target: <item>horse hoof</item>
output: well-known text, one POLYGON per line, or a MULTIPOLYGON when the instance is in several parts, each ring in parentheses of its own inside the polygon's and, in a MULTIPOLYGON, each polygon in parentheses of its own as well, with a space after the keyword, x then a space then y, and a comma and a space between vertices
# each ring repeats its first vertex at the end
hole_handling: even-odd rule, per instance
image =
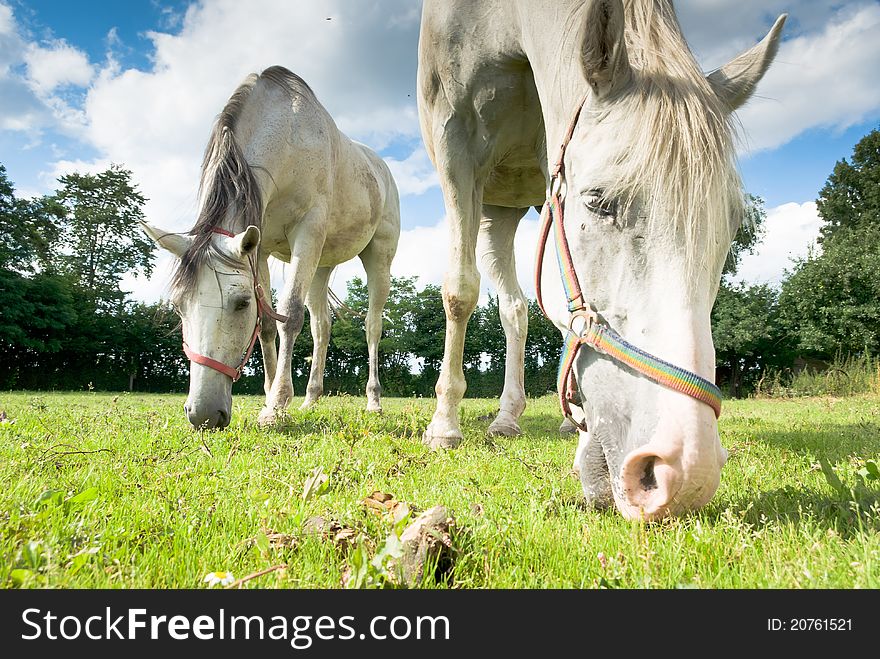
POLYGON ((508 422, 495 420, 489 427, 487 431, 488 436, 493 437, 503 436, 504 437, 511 437, 520 435, 522 432, 520 426, 515 422, 508 422))
POLYGON ((268 408, 264 408, 260 413, 258 417, 257 422, 260 427, 267 427, 275 425, 276 421, 276 416, 274 410, 268 408))
POLYGON ((433 433, 429 427, 423 435, 422 442, 433 450, 440 449, 454 449, 461 443, 462 437, 459 432, 453 431, 446 435, 437 435, 433 433))
POLYGON ((368 405, 366 409, 367 413, 382 414, 383 412, 383 408, 379 405, 368 405))
POLYGON ((559 434, 577 434, 578 429, 569 419, 565 419, 562 423, 559 428, 559 434))
POLYGON ((306 399, 301 405, 299 409, 302 410, 306 410, 312 407, 317 402, 316 399, 310 399, 312 400, 306 399))

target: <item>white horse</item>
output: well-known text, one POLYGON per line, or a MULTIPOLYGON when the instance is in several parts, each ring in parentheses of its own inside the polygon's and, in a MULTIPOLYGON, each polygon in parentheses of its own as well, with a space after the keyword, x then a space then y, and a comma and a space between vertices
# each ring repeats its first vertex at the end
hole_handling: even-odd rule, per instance
POLYGON ((292 72, 277 66, 247 77, 230 98, 215 123, 202 166, 199 215, 195 225, 185 236, 146 226, 145 230, 159 245, 181 258, 171 284, 171 299, 182 319, 185 350, 192 363, 186 413, 193 427, 225 427, 231 419, 231 389, 259 336, 265 368, 266 405, 259 415, 260 424, 271 424, 293 397, 291 353, 304 320, 304 306, 309 309, 314 350, 303 408, 310 405, 321 395, 330 327, 327 284, 334 267, 359 255, 367 273, 369 296, 366 330, 369 354, 368 411, 381 411, 377 352, 382 329, 382 314, 389 292, 391 263, 397 248, 400 229, 398 192, 389 169, 376 153, 344 136, 306 83, 292 72), (263 292, 270 289, 268 255, 291 263, 275 315, 263 292))
MULTIPOLYGON (((564 333, 576 309, 580 324, 588 317, 706 382, 715 376, 710 317, 724 259, 743 216, 744 197, 736 166, 731 113, 748 99, 776 53, 784 16, 761 43, 707 77, 701 71, 684 40, 671 1, 660 0, 424 0, 419 49, 418 96, 422 135, 440 178, 450 225, 450 262, 442 291, 447 319, 444 361, 436 387, 437 407, 423 439, 432 447, 452 447, 462 440, 457 411, 466 387, 462 369, 463 334, 480 292, 477 252, 496 288, 507 345, 506 376, 498 414, 489 432, 515 435, 524 406, 523 361, 527 326, 526 301, 515 276, 513 244, 518 223, 529 207, 542 204, 551 192, 565 203, 563 229, 584 299, 567 302, 552 247, 545 250, 541 281, 546 311, 564 333), (561 152, 561 175, 550 180, 561 152)), ((704 505, 716 491, 726 454, 720 444, 716 419, 709 405, 657 383, 602 353, 580 349, 572 365, 581 407, 573 413, 583 428, 575 462, 588 500, 600 506, 615 502, 625 517, 655 518, 704 505)))

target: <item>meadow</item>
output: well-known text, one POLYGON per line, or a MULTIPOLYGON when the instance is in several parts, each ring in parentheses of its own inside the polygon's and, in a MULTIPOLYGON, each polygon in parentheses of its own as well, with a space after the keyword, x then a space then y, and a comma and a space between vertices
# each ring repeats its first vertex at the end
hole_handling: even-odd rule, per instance
POLYGON ((880 588, 880 397, 876 395, 726 401, 720 425, 723 444, 731 451, 719 491, 706 508, 685 517, 652 524, 625 521, 616 513, 587 510, 571 465, 577 439, 557 433, 560 417, 553 397, 530 399, 518 438, 488 438, 485 433, 497 403, 487 399, 466 399, 462 414, 466 439, 458 450, 431 452, 418 441, 434 407, 432 399, 386 399, 382 416, 364 412, 365 399, 343 396, 323 398, 311 411, 293 411, 273 430, 255 425, 262 397, 235 396, 232 426, 221 432, 193 433, 183 416, 183 395, 0 392, 0 408, 7 416, 0 426, 0 587, 151 588, 200 588, 207 573, 230 572, 248 588, 392 587, 386 567, 396 536, 407 522, 363 503, 374 491, 390 494, 413 514, 442 503, 455 517, 452 558, 421 584, 433 588, 880 588))

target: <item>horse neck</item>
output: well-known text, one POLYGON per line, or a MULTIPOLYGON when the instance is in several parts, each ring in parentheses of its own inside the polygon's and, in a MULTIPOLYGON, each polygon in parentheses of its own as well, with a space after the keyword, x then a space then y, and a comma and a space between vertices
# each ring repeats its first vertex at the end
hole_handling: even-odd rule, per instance
POLYGON ((567 2, 535 3, 531 0, 520 0, 526 6, 520 10, 520 16, 529 11, 530 20, 522 21, 523 49, 530 62, 540 102, 545 129, 548 161, 551 167, 556 160, 560 146, 578 105, 590 90, 581 63, 580 55, 583 39, 583 0, 571 0, 567 2))

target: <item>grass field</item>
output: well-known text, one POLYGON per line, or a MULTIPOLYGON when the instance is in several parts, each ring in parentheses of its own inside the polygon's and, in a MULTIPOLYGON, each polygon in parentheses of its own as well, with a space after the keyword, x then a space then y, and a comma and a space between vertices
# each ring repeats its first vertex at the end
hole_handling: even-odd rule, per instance
MULTIPOLYGON (((880 397, 728 401, 721 422, 722 442, 731 452, 718 493, 706 508, 690 516, 657 524, 629 523, 613 512, 595 512, 584 508, 579 483, 570 470, 576 439, 556 433, 560 418, 552 397, 529 401, 521 437, 488 439, 485 432, 496 403, 489 400, 467 400, 463 412, 464 442, 458 450, 432 453, 418 441, 434 406, 430 399, 385 399, 383 416, 367 415, 362 398, 329 397, 309 412, 294 411, 276 430, 262 430, 254 424, 262 399, 236 396, 232 426, 225 431, 199 434, 188 429, 179 395, 1 393, 0 407, 14 423, 0 423, 0 587, 203 587, 206 573, 229 570, 238 578, 282 564, 287 566, 246 582, 246 587, 342 587, 343 572, 382 551, 394 522, 360 503, 375 490, 390 493, 417 511, 442 503, 456 516, 454 569, 429 587, 880 588, 880 482, 872 477, 880 449, 880 397), (308 531, 315 515, 350 529, 347 544, 308 531), (317 466, 330 476, 323 490, 304 500, 304 483, 317 466)), ((377 561, 360 584, 383 584, 383 571, 377 561)))

